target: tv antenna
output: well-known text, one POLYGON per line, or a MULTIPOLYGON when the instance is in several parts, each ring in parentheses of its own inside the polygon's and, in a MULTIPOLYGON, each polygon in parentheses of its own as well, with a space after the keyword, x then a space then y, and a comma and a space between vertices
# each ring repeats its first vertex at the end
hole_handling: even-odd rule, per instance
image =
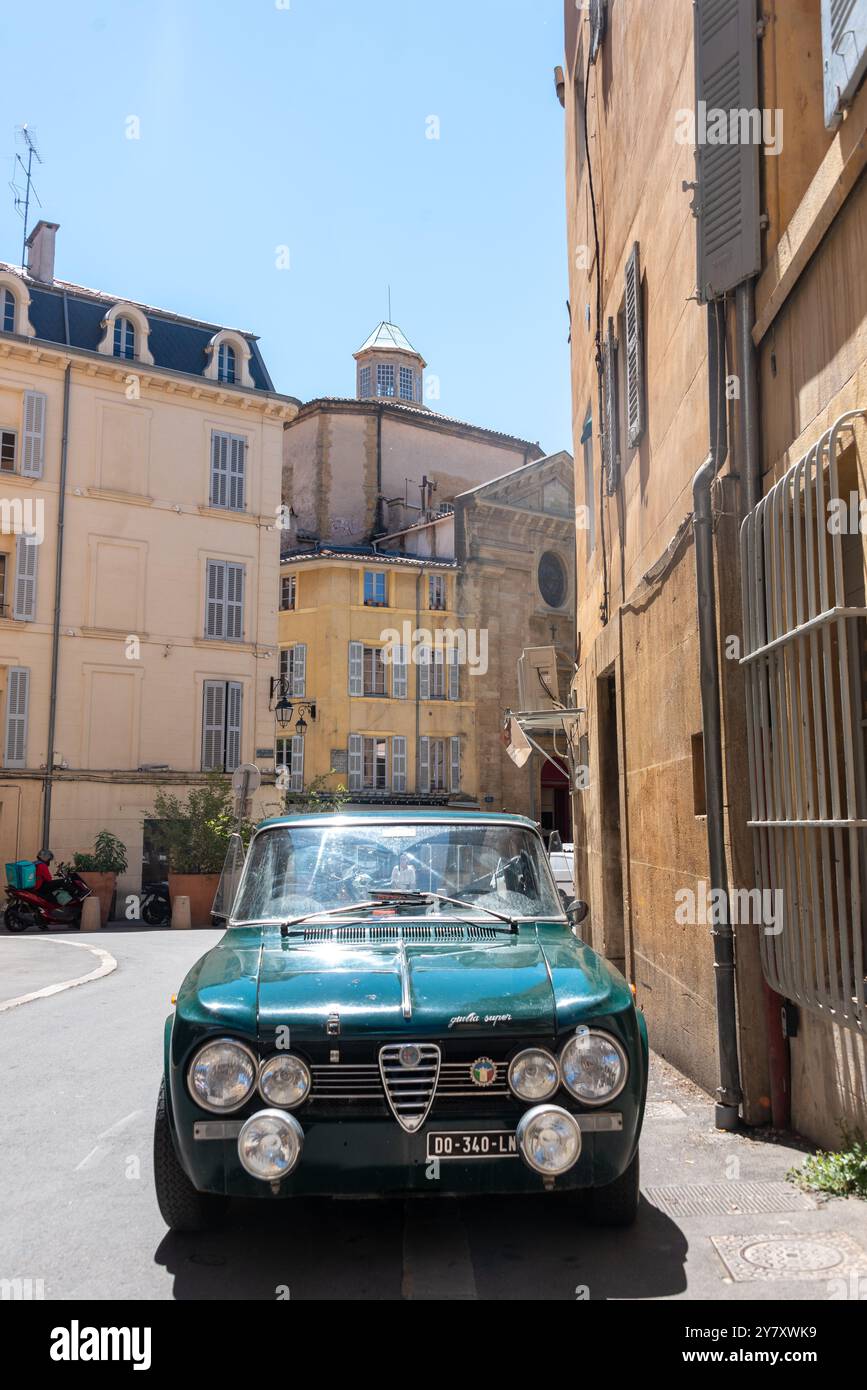
POLYGON ((32 175, 33 161, 41 165, 42 161, 35 139, 35 133, 25 124, 16 129, 16 135, 23 148, 23 152, 16 151, 14 158, 13 177, 9 185, 14 197, 14 206, 24 222, 21 265, 25 269, 26 253, 31 197, 41 209, 42 205, 33 183, 32 175), (23 177, 23 188, 19 182, 23 177))

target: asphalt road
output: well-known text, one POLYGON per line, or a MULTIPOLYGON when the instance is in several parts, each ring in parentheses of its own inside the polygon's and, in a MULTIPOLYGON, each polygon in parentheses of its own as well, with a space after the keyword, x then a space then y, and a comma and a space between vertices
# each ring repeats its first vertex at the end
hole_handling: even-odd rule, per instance
MULTIPOLYGON (((111 953, 119 968, 89 983, 0 1011, 6 1120, 0 1133, 0 1279, 42 1279, 45 1298, 386 1300, 407 1299, 820 1299, 836 1297, 832 1275, 867 1279, 867 1203, 819 1204, 791 1193, 780 1180, 800 1155, 794 1144, 714 1132, 710 1099, 658 1060, 654 1065, 649 1113, 642 1145, 643 1208, 633 1230, 611 1233, 584 1227, 560 1201, 540 1198, 426 1199, 408 1202, 302 1200, 279 1205, 233 1204, 227 1228, 216 1234, 191 1237, 168 1236, 155 1204, 151 1171, 152 1118, 162 1065, 162 1024, 181 978, 219 933, 112 929, 76 941, 111 953), (762 1256, 733 1262, 727 1241, 753 1246, 762 1256), (759 1186, 760 1215, 749 1212, 751 1184, 759 1186)), ((12 939, 0 934, 0 1001, 26 983, 25 953, 32 962, 36 989, 86 973, 100 963, 89 951, 33 936, 12 939)))

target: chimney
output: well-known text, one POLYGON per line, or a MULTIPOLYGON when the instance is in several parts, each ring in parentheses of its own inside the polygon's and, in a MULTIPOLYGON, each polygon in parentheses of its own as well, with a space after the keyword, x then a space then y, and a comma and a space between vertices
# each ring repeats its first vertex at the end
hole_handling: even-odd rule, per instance
POLYGON ((27 239, 28 257, 28 274, 34 279, 46 284, 54 284, 54 275, 55 237, 60 225, 40 220, 27 239))

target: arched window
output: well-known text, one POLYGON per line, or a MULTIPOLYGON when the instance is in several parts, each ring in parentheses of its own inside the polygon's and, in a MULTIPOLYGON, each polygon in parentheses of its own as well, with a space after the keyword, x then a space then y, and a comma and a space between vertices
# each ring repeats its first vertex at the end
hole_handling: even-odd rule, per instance
POLYGON ((135 358, 135 329, 131 319, 119 315, 114 321, 113 355, 119 358, 131 360, 135 358))
POLYGON ((16 302, 14 294, 7 288, 1 288, 0 293, 0 331, 11 333, 15 333, 16 311, 16 302))
POLYGON ((226 342, 219 344, 218 355, 218 381, 233 385, 236 381, 236 355, 234 347, 226 342))

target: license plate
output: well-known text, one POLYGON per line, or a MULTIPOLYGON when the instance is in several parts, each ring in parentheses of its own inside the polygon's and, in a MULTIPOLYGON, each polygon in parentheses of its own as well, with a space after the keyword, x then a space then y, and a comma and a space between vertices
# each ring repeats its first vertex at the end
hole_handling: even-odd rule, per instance
POLYGON ((516 1134, 509 1131, 474 1131, 470 1132, 428 1132, 427 1137, 427 1159, 460 1160, 510 1158, 519 1157, 516 1134))

